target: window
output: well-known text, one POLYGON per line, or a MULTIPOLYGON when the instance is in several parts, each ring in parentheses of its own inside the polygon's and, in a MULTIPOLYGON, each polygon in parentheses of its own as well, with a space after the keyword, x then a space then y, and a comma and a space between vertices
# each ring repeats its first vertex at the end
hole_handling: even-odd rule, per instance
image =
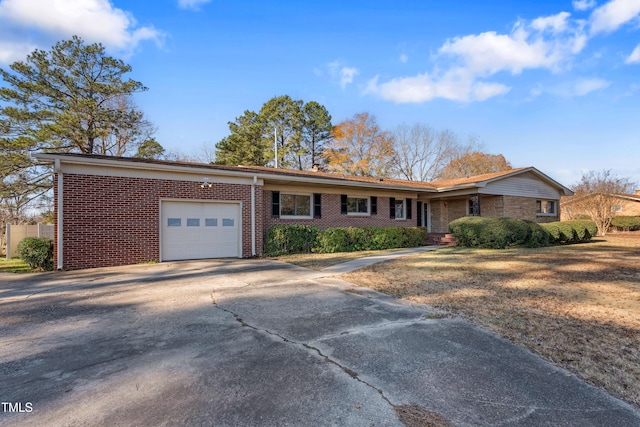
POLYGON ((311 195, 287 194, 280 194, 280 216, 292 216, 311 217, 311 195))
POLYGON ((200 219, 198 218, 188 218, 187 221, 187 227, 199 227, 200 225, 200 219))
POLYGON ((394 201, 395 219, 405 219, 405 203, 404 199, 395 199, 394 201))
POLYGON ((480 209, 480 195, 473 195, 469 200, 467 204, 467 215, 470 216, 481 216, 480 209))
POLYGON ((222 220, 222 226, 225 227, 231 226, 232 228, 234 225, 234 219, 224 218, 222 220))
POLYGON ((217 226, 217 218, 205 218, 205 225, 206 227, 215 226, 213 227, 217 226))
POLYGON ((536 200, 536 211, 539 216, 543 216, 547 215, 548 216, 556 214, 556 201, 552 200, 536 200))
POLYGON ((355 215, 365 215, 369 214, 369 197, 347 197, 347 213, 355 215))
POLYGON ((623 210, 622 205, 613 205, 611 208, 611 212, 614 213, 621 213, 623 210))
POLYGON ((181 218, 168 218, 167 222, 167 226, 170 227, 180 227, 181 225, 181 218))

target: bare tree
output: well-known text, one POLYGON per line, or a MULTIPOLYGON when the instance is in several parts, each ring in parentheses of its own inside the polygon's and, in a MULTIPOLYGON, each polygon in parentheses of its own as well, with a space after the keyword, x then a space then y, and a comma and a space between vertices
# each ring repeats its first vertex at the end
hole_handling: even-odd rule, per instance
POLYGON ((430 181, 436 178, 440 172, 462 148, 455 133, 449 130, 438 131, 424 124, 416 123, 411 126, 404 124, 397 126, 392 132, 396 154, 394 158, 394 173, 400 178, 415 181, 430 181))
POLYGON ((155 126, 146 118, 143 112, 138 109, 130 95, 122 95, 122 94, 108 100, 104 103, 105 107, 113 112, 111 122, 105 123, 96 145, 96 153, 104 155, 123 156, 129 153, 135 152, 141 143, 151 139, 156 130, 155 126))
POLYGON ((573 189, 575 194, 573 200, 569 201, 572 212, 587 215, 595 222, 598 228, 598 234, 603 237, 611 225, 611 221, 615 214, 615 206, 619 204, 619 199, 615 196, 632 193, 636 185, 627 178, 618 178, 610 169, 597 172, 593 171, 583 174, 580 182, 575 185, 573 189))

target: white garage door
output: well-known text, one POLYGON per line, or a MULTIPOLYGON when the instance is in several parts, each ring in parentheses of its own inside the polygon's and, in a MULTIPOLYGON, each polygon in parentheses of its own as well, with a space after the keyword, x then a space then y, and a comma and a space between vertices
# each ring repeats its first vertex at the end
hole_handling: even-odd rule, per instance
POLYGON ((231 203, 187 202, 167 202, 162 202, 162 229, 161 240, 163 261, 231 257, 240 257, 240 205, 231 203))

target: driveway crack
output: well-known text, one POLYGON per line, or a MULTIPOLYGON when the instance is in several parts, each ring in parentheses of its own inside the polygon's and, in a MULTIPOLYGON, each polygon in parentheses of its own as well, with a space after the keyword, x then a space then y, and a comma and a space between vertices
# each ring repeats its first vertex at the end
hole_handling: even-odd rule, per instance
POLYGON ((233 316, 236 321, 241 325, 255 331, 267 334, 271 336, 276 337, 286 343, 295 345, 305 349, 310 350, 316 353, 327 363, 331 364, 339 368, 350 377, 355 380, 377 392, 383 400, 395 409, 396 407, 385 394, 383 390, 366 381, 359 377, 358 373, 356 372, 325 354, 318 348, 307 343, 295 341, 275 332, 249 324, 238 314, 228 309, 218 305, 212 293, 211 296, 213 304, 216 308, 233 316))

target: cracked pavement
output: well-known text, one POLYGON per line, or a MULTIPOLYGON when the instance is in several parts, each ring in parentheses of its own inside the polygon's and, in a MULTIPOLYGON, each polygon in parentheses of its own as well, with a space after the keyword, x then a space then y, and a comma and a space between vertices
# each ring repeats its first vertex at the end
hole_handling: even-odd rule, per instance
POLYGON ((485 331, 457 319, 441 318, 429 307, 407 304, 310 270, 269 260, 209 260, 30 275, 0 275, 0 401, 32 405, 32 412, 0 412, 0 425, 215 425, 219 426, 278 425, 402 426, 395 409, 412 405, 459 426, 527 425, 640 426, 640 416, 637 409, 577 379, 573 375, 485 331))

